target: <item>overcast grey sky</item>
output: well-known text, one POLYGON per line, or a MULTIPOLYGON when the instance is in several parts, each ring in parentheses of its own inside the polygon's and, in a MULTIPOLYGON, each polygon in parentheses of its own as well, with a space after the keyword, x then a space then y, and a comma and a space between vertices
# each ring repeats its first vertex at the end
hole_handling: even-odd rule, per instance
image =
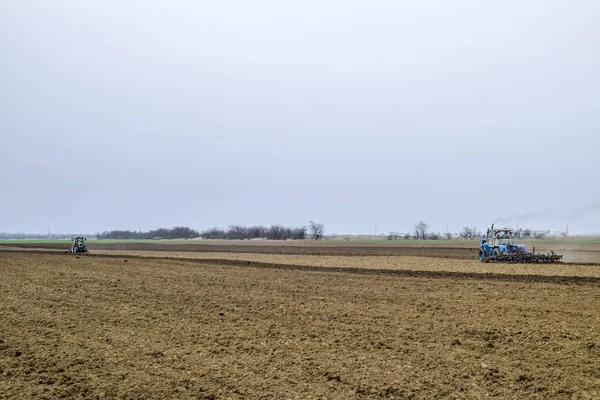
POLYGON ((233 223, 298 225, 313 220, 325 223, 328 232, 353 233, 408 231, 421 218, 437 231, 456 230, 466 224, 483 228, 499 217, 508 217, 507 225, 559 229, 569 222, 572 232, 600 232, 600 24, 600 2, 590 0, 470 1, 463 0, 357 1, 235 1, 149 0, 145 1, 9 0, 0 2, 0 231, 45 232, 94 232, 107 229, 147 229, 184 224, 199 229, 233 223))

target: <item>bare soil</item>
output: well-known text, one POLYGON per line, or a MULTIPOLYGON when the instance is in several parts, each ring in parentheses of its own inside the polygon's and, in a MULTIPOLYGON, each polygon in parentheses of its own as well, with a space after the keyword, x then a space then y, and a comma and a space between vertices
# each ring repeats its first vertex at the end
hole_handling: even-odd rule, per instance
MULTIPOLYGON (((199 241, 191 240, 184 243, 178 242, 132 242, 114 243, 98 241, 87 243, 92 251, 118 250, 123 251, 154 251, 212 253, 222 252, 227 253, 338 256, 398 256, 427 257, 466 260, 476 260, 478 241, 431 241, 427 242, 409 241, 365 242, 296 241, 199 241)), ((529 249, 535 248, 538 252, 548 253, 551 249, 565 256, 565 261, 570 262, 600 263, 600 243, 588 243, 556 242, 547 240, 525 242, 529 249)), ((68 242, 64 244, 46 244, 26 243, 16 241, 8 245, 0 245, 0 250, 7 247, 29 249, 64 250, 69 248, 68 242)))
POLYGON ((600 397, 600 283, 599 278, 470 273, 458 271, 366 268, 284 264, 226 258, 213 260, 134 257, 124 254, 83 256, 0 250, 0 398, 153 398, 260 399, 299 398, 313 399, 438 398, 513 398, 563 399, 600 397))

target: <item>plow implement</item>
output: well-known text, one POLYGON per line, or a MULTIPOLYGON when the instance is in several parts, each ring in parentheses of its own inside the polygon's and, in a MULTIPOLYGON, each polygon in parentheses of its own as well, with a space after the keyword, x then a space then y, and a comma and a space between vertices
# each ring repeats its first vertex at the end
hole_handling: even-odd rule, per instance
POLYGON ((480 262, 489 263, 546 263, 561 263, 564 256, 555 254, 552 250, 548 253, 536 253, 534 247, 532 252, 527 251, 526 245, 520 244, 514 244, 512 230, 508 228, 495 229, 493 224, 482 239, 481 237, 478 253, 478 258, 480 262))
POLYGON ((533 264, 538 263, 546 264, 553 263, 562 263, 563 255, 557 255, 553 250, 548 253, 540 253, 519 251, 514 253, 500 253, 496 255, 484 253, 483 258, 480 260, 485 263, 529 263, 533 264))

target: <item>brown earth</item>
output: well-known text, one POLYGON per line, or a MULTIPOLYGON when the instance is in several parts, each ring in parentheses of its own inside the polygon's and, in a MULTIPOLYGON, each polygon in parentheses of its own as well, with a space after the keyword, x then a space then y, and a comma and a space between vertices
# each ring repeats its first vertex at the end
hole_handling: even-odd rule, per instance
POLYGON ((435 270, 398 270, 282 264, 235 259, 187 260, 132 257, 122 254, 87 256, 0 251, 0 398, 184 398, 245 399, 314 398, 336 399, 407 398, 530 398, 545 399, 598 398, 600 394, 600 279, 591 277, 580 279, 539 275, 482 274, 435 270))
MULTIPOLYGON (((132 242, 114 243, 98 241, 92 241, 88 243, 91 250, 98 251, 112 250, 127 251, 155 251, 209 253, 223 252, 227 253, 303 255, 334 256, 406 256, 444 258, 466 260, 475 260, 478 245, 477 241, 444 241, 418 242, 406 241, 368 242, 286 241, 200 241, 190 240, 184 243, 178 242, 132 242)), ((585 243, 555 242, 547 240, 524 242, 530 249, 534 248, 539 252, 547 252, 554 250, 565 256, 565 261, 572 262, 600 263, 600 243, 585 243)), ((0 246, 0 250, 9 246, 14 248, 33 249, 64 250, 69 247, 69 242, 62 244, 44 244, 26 243, 16 241, 8 245, 0 246)))
POLYGON ((102 255, 153 258, 157 259, 172 258, 191 260, 199 260, 221 265, 270 265, 275 267, 292 266, 301 269, 305 267, 347 268, 377 270, 383 273, 390 271, 437 271, 481 274, 518 275, 563 276, 592 277, 600 277, 600 264, 574 264, 570 263, 554 264, 516 264, 482 263, 473 259, 466 260, 460 259, 413 256, 348 256, 281 254, 208 252, 129 251, 114 250, 95 250, 93 255, 102 255))
MULTIPOLYGON (((234 242, 200 243, 196 242, 184 243, 142 242, 104 243, 99 241, 88 243, 89 248, 93 250, 149 251, 190 252, 213 252, 275 254, 337 255, 361 256, 366 255, 391 255, 414 256, 426 256, 469 259, 473 257, 473 252, 476 248, 435 247, 431 248, 396 246, 349 245, 345 244, 331 245, 316 244, 312 245, 304 244, 291 244, 284 242, 271 242, 267 244, 259 242, 234 242)), ((63 244, 47 244, 21 243, 17 242, 9 246, 16 248, 54 249, 63 250, 69 247, 69 243, 63 244)))

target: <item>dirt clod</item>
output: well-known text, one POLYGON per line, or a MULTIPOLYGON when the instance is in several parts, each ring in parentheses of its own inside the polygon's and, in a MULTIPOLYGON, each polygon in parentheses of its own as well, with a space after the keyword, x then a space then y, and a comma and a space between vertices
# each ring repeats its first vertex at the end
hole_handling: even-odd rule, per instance
POLYGON ((533 379, 530 375, 524 374, 520 374, 517 379, 517 382, 525 382, 532 381, 533 379))
POLYGON ((327 372, 325 375, 327 380, 330 381, 341 381, 340 375, 339 374, 331 373, 327 372))

